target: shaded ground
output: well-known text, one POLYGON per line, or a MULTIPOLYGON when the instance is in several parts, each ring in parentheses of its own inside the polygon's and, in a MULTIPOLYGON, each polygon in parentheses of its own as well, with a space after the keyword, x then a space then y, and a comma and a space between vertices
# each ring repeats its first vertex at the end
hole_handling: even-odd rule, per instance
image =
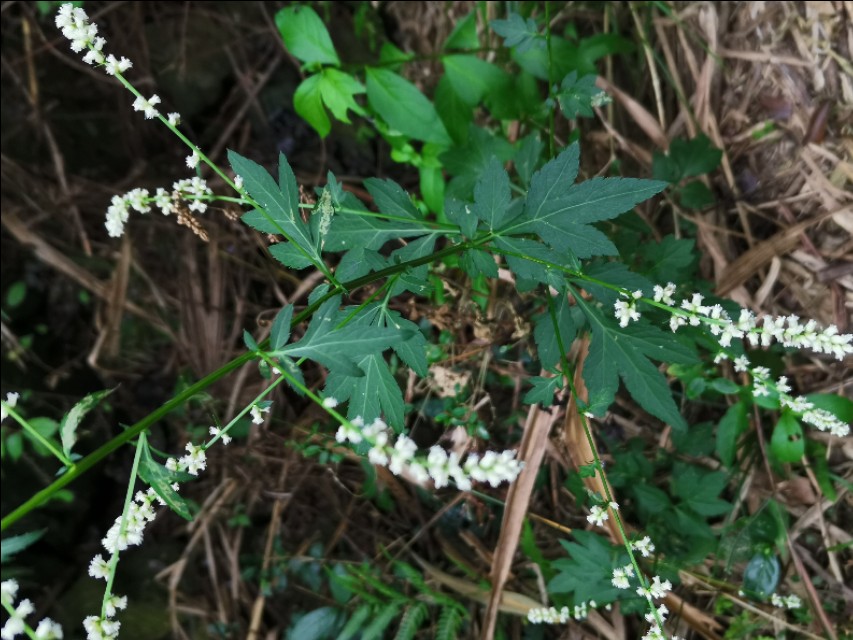
MULTIPOLYGON (((25 285, 22 303, 3 306, 3 390, 31 390, 30 414, 58 417, 84 393, 117 385, 111 410, 88 423, 85 445, 92 448, 240 352, 242 330, 266 326, 285 300, 303 304, 312 284, 285 272, 263 255, 264 240, 220 210, 205 216, 206 243, 168 217, 136 218, 123 241, 106 237, 102 219, 111 196, 136 187, 157 188, 185 176, 184 153, 163 128, 139 121, 125 90, 71 55, 52 23, 31 4, 11 3, 2 7, 2 292, 25 285)), ((756 311, 805 316, 849 332, 853 299, 853 70, 850 65, 853 30, 849 2, 644 5, 568 6, 555 13, 554 29, 572 22, 581 34, 617 32, 637 43, 636 53, 615 57, 598 69, 617 100, 581 129, 586 174, 594 175, 614 160, 648 176, 653 152, 667 148, 671 140, 703 133, 725 152, 721 169, 707 179, 717 204, 692 212, 673 202, 646 220, 663 235, 693 222, 704 276, 721 293, 756 311)), ((350 458, 328 465, 329 442, 316 434, 320 415, 297 398, 281 396, 271 426, 210 455, 209 472, 190 489, 203 510, 190 526, 169 515, 157 520, 142 550, 122 561, 120 584, 134 604, 124 621, 129 637, 244 637, 250 629, 279 638, 296 614, 334 603, 323 566, 369 560, 390 584, 390 564, 382 550, 416 564, 409 551, 445 572, 462 563, 474 576, 487 577, 502 515, 486 498, 443 492, 434 498, 350 458)), ((186 133, 220 163, 229 147, 270 167, 283 151, 305 187, 323 183, 327 169, 356 190, 367 176, 392 177, 414 192, 418 176, 391 162, 384 142, 341 126, 323 143, 293 112, 291 100, 300 72, 281 45, 272 20, 276 6, 246 3, 86 3, 87 12, 109 37, 110 47, 134 60, 132 76, 142 91, 157 91, 183 118, 186 133)), ((790 591, 832 600, 834 610, 793 625, 799 634, 852 633, 850 581, 850 492, 843 488, 835 501, 822 498, 810 471, 800 468, 770 475, 759 458, 730 489, 739 509, 750 514, 770 495, 787 511, 793 556, 785 570, 790 591)), ((130 456, 123 451, 73 486, 74 502, 33 513, 25 528, 50 527, 50 534, 14 564, 33 599, 69 627, 96 606, 100 585, 82 576, 101 536, 120 509, 130 456)), ((500 345, 526 320, 520 300, 487 332, 463 293, 443 310, 413 299, 405 313, 451 333, 458 345, 446 364, 477 381, 469 404, 500 439, 517 440, 525 415, 520 412, 523 342, 496 358, 487 335, 500 345)), ((428 57, 470 3, 391 3, 370 11, 357 3, 333 3, 325 8, 338 49, 349 62, 367 62, 376 54, 364 42, 387 40, 428 57)), ((257 395, 264 383, 251 366, 154 428, 155 446, 173 451, 206 430, 213 414, 227 419, 257 395)), ((542 485, 529 511, 569 527, 586 527, 585 513, 562 484, 573 465, 571 436, 555 432, 542 485)), ((721 637, 751 604, 720 610, 705 572, 697 570, 677 591, 694 613, 684 612, 678 632, 685 637, 721 637)), ((651 453, 664 438, 655 422, 622 400, 600 427, 603 453, 637 436, 651 453)), ((803 357, 788 364, 798 392, 850 392, 850 365, 803 357)), ((3 513, 49 481, 32 454, 14 465, 3 462, 3 513)), ((632 637, 633 629, 617 609, 547 637, 632 637)), ((853 444, 849 439, 828 448, 827 467, 849 485, 853 444)), ((535 522, 534 535, 545 554, 559 554, 560 530, 535 522)), ((437 392, 413 381, 407 396, 434 417, 437 392)), ((412 79, 428 90, 441 66, 429 61, 411 68, 412 79)), ((507 588, 540 599, 536 580, 512 579, 507 588)), ((462 600, 473 616, 465 635, 476 638, 482 606, 462 600)), ((754 618, 779 634, 785 629, 771 611, 761 610, 754 618)), ((521 619, 509 615, 501 620, 508 637, 522 637, 521 619)), ((454 594, 451 586, 432 574, 434 588, 454 594)), ((427 440, 437 426, 425 416, 427 440)))

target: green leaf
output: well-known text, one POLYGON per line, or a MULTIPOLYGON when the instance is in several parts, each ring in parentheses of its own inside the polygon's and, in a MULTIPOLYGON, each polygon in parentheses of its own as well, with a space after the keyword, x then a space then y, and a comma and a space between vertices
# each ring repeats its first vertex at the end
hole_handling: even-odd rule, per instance
POLYGON ((722 156, 722 151, 714 147, 706 136, 702 135, 690 140, 678 138, 672 141, 667 156, 655 151, 653 158, 652 174, 655 178, 675 184, 685 178, 697 176, 713 171, 719 166, 722 156))
POLYGON ((695 457, 706 456, 710 454, 714 451, 716 440, 714 436, 714 424, 710 422, 702 422, 697 424, 691 424, 688 430, 682 431, 673 431, 672 436, 674 445, 677 451, 682 454, 695 457))
POLYGON ((396 354, 418 375, 424 378, 428 373, 428 363, 426 355, 427 341, 415 323, 402 317, 399 312, 391 310, 384 306, 381 308, 383 325, 407 333, 411 333, 411 337, 397 344, 392 346, 396 354))
POLYGON ((342 621, 341 612, 334 607, 326 606, 309 612, 302 616, 287 632, 285 636, 286 640, 329 640, 340 626, 342 621))
POLYGON ((625 566, 628 560, 625 550, 612 545, 599 535, 588 531, 575 530, 571 533, 576 542, 559 541, 570 557, 552 561, 552 568, 559 572, 547 585, 550 594, 573 593, 577 601, 594 600, 600 604, 610 603, 618 599, 624 592, 611 584, 613 566, 625 566))
POLYGON ((443 168, 439 166, 421 166, 419 169, 419 182, 421 195, 429 210, 439 214, 443 211, 443 206, 445 191, 445 184, 443 168))
POLYGON ((398 184, 392 180, 384 179, 370 178, 364 181, 364 185, 374 200, 379 211, 385 215, 416 220, 422 220, 423 216, 415 206, 407 192, 398 184))
POLYGON ((363 110, 355 101, 353 96, 367 92, 363 84, 351 75, 334 68, 325 68, 320 72, 321 80, 319 88, 325 105, 332 113, 337 120, 346 123, 350 123, 347 112, 351 111, 362 116, 363 110))
POLYGON ((529 379, 533 387, 525 395, 522 401, 526 404, 539 404, 544 407, 548 407, 554 404, 554 395, 558 389, 562 388, 562 376, 543 377, 535 376, 529 379))
POLYGON ((446 170, 452 175, 457 177, 448 188, 448 195, 455 198, 464 199, 470 199, 473 193, 474 184, 492 160, 496 158, 503 163, 511 159, 514 151, 512 146, 504 137, 495 135, 489 131, 471 124, 469 128, 467 140, 463 145, 455 146, 440 156, 440 160, 444 163, 446 170))
POLYGON ((477 248, 475 248, 464 251, 460 257, 460 265, 473 279, 482 276, 493 278, 498 276, 499 271, 492 254, 488 252, 477 248))
POLYGON ((385 69, 368 68, 366 72, 367 76, 367 95, 371 106, 391 127, 404 135, 414 139, 446 145, 451 145, 451 140, 433 105, 412 83, 392 71, 385 69))
POLYGON ((381 45, 379 56, 379 60, 382 65, 393 69, 397 69, 404 63, 411 61, 415 56, 400 49, 392 43, 386 41, 381 45))
POLYGON ((521 140, 517 151, 514 157, 514 163, 515 169, 523 186, 528 187, 544 149, 544 144, 537 133, 532 133, 521 140))
POLYGON ((317 131, 321 138, 325 138, 331 131, 331 122, 322 103, 322 94, 320 89, 321 81, 321 76, 317 74, 309 77, 300 83, 294 94, 293 101, 295 111, 301 117, 313 128, 317 131))
POLYGON ((589 390, 591 412, 600 414, 612 403, 620 376, 633 398, 647 411, 677 429, 686 429, 687 425, 674 402, 666 378, 648 359, 689 364, 696 361, 695 355, 671 336, 656 328, 636 323, 625 329, 620 328, 580 298, 575 297, 592 327, 592 342, 585 362, 583 375, 589 390))
POLYGON ((383 414, 387 423, 398 431, 404 424, 404 400, 399 386, 391 373, 385 360, 379 352, 360 357, 357 363, 363 373, 362 377, 351 377, 338 372, 331 372, 327 379, 325 394, 341 401, 349 401, 348 416, 351 420, 359 416, 368 424, 383 414))
POLYGON ((453 89, 462 101, 469 107, 477 105, 493 88, 503 82, 504 72, 494 65, 486 61, 471 55, 449 55, 442 58, 446 76, 453 89))
POLYGON ((242 220, 250 226, 266 233, 285 235, 290 240, 294 242, 318 265, 322 260, 314 245, 308 227, 302 220, 298 207, 299 197, 295 177, 284 155, 279 154, 279 184, 275 182, 272 177, 264 168, 232 151, 228 151, 228 156, 232 169, 243 178, 246 191, 261 207, 263 211, 256 209, 242 216, 242 220))
POLYGON ((187 520, 192 520, 192 515, 187 502, 177 492, 172 489, 172 484, 190 478, 188 474, 170 471, 163 465, 157 463, 152 457, 147 440, 143 440, 139 445, 142 449, 138 471, 140 478, 152 487, 155 491, 175 513, 187 520))
POLYGON ((770 451, 778 461, 785 463, 792 463, 801 460, 805 451, 805 443, 801 425, 792 413, 785 411, 780 417, 775 427, 771 439, 770 451))
POLYGON ((495 241, 495 248, 506 257, 507 264, 512 272, 517 276, 516 284, 519 291, 531 290, 537 282, 560 290, 565 287, 565 275, 550 265, 559 265, 564 264, 568 261, 566 256, 562 255, 539 242, 527 238, 499 237, 495 241))
POLYGON ((21 432, 13 432, 2 440, 6 450, 13 461, 18 461, 23 453, 23 438, 21 432))
POLYGON ((534 329, 534 336, 540 361, 545 369, 552 370, 560 364, 562 355, 568 351, 576 335, 576 328, 572 316, 566 293, 562 292, 552 299, 553 310, 550 309, 536 318, 534 329), (565 351, 560 350, 561 345, 565 351))
POLYGON ((373 271, 378 271, 388 266, 387 259, 376 251, 359 247, 344 254, 339 263, 335 272, 336 277, 343 282, 354 280, 373 271))
POLYGON ((655 486, 640 482, 630 485, 630 490, 633 494, 637 502, 637 509, 646 517, 664 512, 672 506, 672 502, 667 493, 655 486))
POLYGON ((390 329, 372 326, 365 326, 352 323, 339 327, 334 326, 341 320, 338 311, 341 296, 336 296, 322 305, 315 313, 302 339, 278 351, 275 355, 301 356, 309 358, 324 365, 331 371, 357 377, 364 374, 354 361, 367 353, 379 354, 385 349, 409 337, 406 333, 390 329))
POLYGON ((475 185, 474 194, 475 203, 473 208, 475 215, 486 223, 490 231, 500 227, 507 219, 511 197, 509 177, 500 162, 496 158, 492 158, 483 174, 475 185))
MULTIPOLYGON (((425 295, 430 291, 431 286, 428 280, 429 270, 429 264, 422 265, 408 268, 400 275, 390 287, 389 294, 392 298, 407 290, 419 295, 425 295)), ((409 243, 405 246, 392 252, 389 260, 393 263, 407 262, 429 256, 433 253, 436 240, 438 234, 431 233, 409 243)))
POLYGON ((364 604, 358 608, 339 634, 336 640, 352 640, 362 630, 366 621, 371 615, 373 610, 370 605, 364 604))
POLYGON ((277 12, 275 18, 276 25, 289 52, 306 64, 328 64, 339 66, 340 62, 327 29, 318 15, 310 6, 302 5, 283 9, 277 12))
POLYGON ((667 235, 658 243, 653 242, 641 243, 638 249, 638 254, 642 259, 642 265, 641 272, 654 282, 663 283, 671 281, 677 284, 681 284, 689 281, 694 271, 697 260, 695 249, 695 241, 689 238, 679 239, 672 235, 667 235))
POLYGON ((467 141, 469 126, 473 119, 473 109, 463 102, 450 83, 449 79, 443 75, 439 81, 435 93, 435 107, 450 136, 457 145, 462 145, 467 141))
POLYGON ((271 326, 270 341, 270 348, 273 350, 279 350, 286 344, 289 339, 291 331, 291 323, 294 308, 292 304, 288 304, 281 309, 276 316, 271 326))
POLYGON ((0 564, 5 564, 10 560, 18 553, 22 551, 40 539, 46 533, 47 529, 42 529, 28 532, 14 536, 5 538, 0 541, 0 564))
MULTIPOLYGON (((584 274, 590 278, 604 282, 616 284, 631 291, 642 290, 646 296, 651 296, 653 289, 653 284, 647 278, 631 271, 624 263, 615 261, 596 262, 585 267, 584 274)), ((612 308, 616 301, 624 298, 611 288, 599 285, 579 279, 574 281, 590 293, 606 308, 612 308)))
POLYGON ((738 448, 737 443, 740 436, 748 427, 748 420, 747 407, 742 401, 730 406, 717 426, 717 439, 716 450, 721 461, 725 466, 730 468, 734 465, 738 448))
POLYGON ((259 349, 258 345, 251 333, 244 329, 243 334, 243 341, 247 349, 254 352, 258 351, 259 349))
POLYGON ((563 80, 559 91, 556 96, 563 114, 567 119, 572 120, 579 116, 594 117, 594 112, 592 106, 594 99, 604 91, 597 88, 595 84, 597 75, 591 74, 579 77, 577 71, 572 71, 563 80))
POLYGON ((714 204, 716 200, 710 189, 703 183, 699 181, 692 181, 681 187, 676 188, 675 192, 679 200, 681 205, 687 208, 699 210, 714 204))
POLYGON ((370 624, 365 627, 362 631, 361 640, 376 640, 384 637, 384 631, 396 617, 401 607, 401 603, 397 602, 392 602, 386 606, 374 616, 370 624))
POLYGON ((710 471, 691 464, 681 463, 675 463, 670 483, 673 496, 680 497, 687 506, 698 514, 709 517, 725 514, 731 509, 731 504, 717 496, 725 489, 728 479, 727 474, 720 471, 710 471))
POLYGON ((491 28, 504 39, 504 47, 515 47, 517 53, 522 54, 532 49, 544 49, 546 45, 545 38, 539 32, 534 18, 525 18, 514 12, 510 12, 506 20, 494 20, 490 21, 491 28))
POLYGON ((445 607, 440 613, 436 629, 435 640, 457 640, 457 632, 463 621, 462 615, 456 607, 445 607))
POLYGON ((774 555, 767 555, 763 553, 758 553, 750 560, 744 572, 742 589, 747 595, 762 599, 767 598, 775 592, 778 586, 781 573, 778 558, 774 555))
POLYGON ((76 432, 80 423, 87 413, 97 406, 101 401, 112 393, 116 389, 110 389, 92 393, 86 396, 72 407, 72 409, 65 414, 60 423, 59 430, 63 451, 66 456, 70 456, 73 447, 77 440, 77 436, 76 432))
POLYGON ((559 251, 570 251, 580 259, 598 255, 614 255, 617 249, 605 235, 589 224, 613 218, 659 192, 666 186, 664 182, 623 178, 594 178, 572 186, 578 167, 578 144, 573 144, 533 176, 522 218, 500 230, 501 234, 537 233, 545 242, 559 251))
POLYGON ((464 236, 468 238, 473 238, 476 234, 479 220, 474 213, 474 207, 472 204, 463 202, 452 198, 445 199, 445 214, 450 222, 459 226, 464 236))
POLYGON ((13 308, 18 307, 25 299, 27 291, 26 282, 19 280, 12 284, 7 291, 6 298, 6 303, 8 307, 13 308))
POLYGON ((312 259, 293 242, 281 242, 269 246, 268 250, 274 258, 290 269, 299 270, 305 269, 314 265, 312 259))
POLYGON ((457 20, 452 31, 441 47, 446 51, 457 49, 477 49, 480 45, 477 33, 477 12, 472 10, 464 18, 457 20))
POLYGON ((407 608, 400 622, 395 640, 414 640, 418 631, 424 622, 428 617, 428 606, 423 602, 416 602, 407 608))
POLYGON ((346 207, 365 210, 365 215, 347 211, 338 212, 332 219, 331 227, 326 237, 325 250, 331 252, 358 249, 378 250, 389 240, 424 235, 428 230, 419 225, 400 221, 386 221, 369 214, 360 202, 355 206, 348 202, 346 207))

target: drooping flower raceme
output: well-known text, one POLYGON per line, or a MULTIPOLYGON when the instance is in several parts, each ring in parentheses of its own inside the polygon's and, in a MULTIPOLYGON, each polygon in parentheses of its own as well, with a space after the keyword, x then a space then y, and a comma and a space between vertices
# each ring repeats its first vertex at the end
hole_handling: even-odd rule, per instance
POLYGON ((356 445, 367 441, 371 446, 367 455, 371 463, 386 467, 396 475, 406 474, 417 483, 432 479, 436 489, 446 486, 452 480, 460 490, 466 491, 472 489, 472 481, 486 482, 495 487, 502 483, 514 481, 522 469, 522 463, 515 459, 515 451, 509 450, 499 453, 492 451, 487 452, 481 457, 477 454, 469 454, 463 463, 455 452, 448 452, 438 445, 431 447, 426 457, 418 456, 416 443, 405 435, 395 437, 384 421, 378 418, 369 425, 365 425, 363 420, 359 417, 341 424, 336 434, 336 440, 342 443, 349 442, 356 445))
MULTIPOLYGON (((813 320, 802 322, 798 316, 758 316, 747 310, 741 310, 736 321, 719 305, 706 305, 704 297, 697 292, 678 302, 674 297, 676 286, 671 282, 664 286, 654 285, 653 302, 668 306, 671 316, 669 325, 673 332, 686 325, 694 326, 705 325, 722 348, 715 358, 715 363, 730 358, 728 351, 733 339, 742 339, 750 348, 767 347, 776 343, 788 348, 805 349, 832 356, 839 360, 853 354, 853 334, 840 334, 835 324, 823 329, 813 320)), ((850 426, 825 410, 817 408, 805 398, 791 395, 787 378, 783 376, 774 381, 765 367, 752 367, 747 356, 739 355, 733 357, 735 372, 749 373, 752 378, 754 396, 777 396, 781 406, 795 413, 806 423, 840 437, 850 434, 850 426)), ((624 300, 617 301, 614 306, 614 314, 623 328, 641 317, 636 305, 641 300, 642 292, 636 291, 630 294, 623 292, 624 300)))

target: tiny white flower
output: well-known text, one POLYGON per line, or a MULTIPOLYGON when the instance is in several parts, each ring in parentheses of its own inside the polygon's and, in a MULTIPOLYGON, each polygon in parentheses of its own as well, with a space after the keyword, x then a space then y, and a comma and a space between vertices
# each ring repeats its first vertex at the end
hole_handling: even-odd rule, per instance
POLYGON ((603 526, 604 522, 610 518, 607 510, 598 505, 593 505, 590 510, 591 512, 587 519, 590 523, 599 526, 603 526))
POLYGON ((121 59, 117 59, 113 54, 109 54, 106 58, 105 63, 105 72, 109 75, 113 76, 122 74, 130 68, 132 67, 132 62, 125 57, 121 57, 121 59))
POLYGON ((659 285, 655 285, 653 291, 653 299, 657 302, 661 302, 668 305, 674 305, 675 303, 673 296, 676 290, 676 285, 670 281, 665 287, 660 287, 659 285))
POLYGON ((20 396, 18 392, 7 392, 5 403, 0 404, 0 422, 4 421, 9 415, 8 409, 16 407, 18 400, 20 396))
POLYGON ((643 557, 649 557, 655 551, 655 546, 652 542, 649 536, 646 536, 641 539, 633 542, 631 544, 632 549, 640 552, 643 557))
POLYGON ((137 97, 133 104, 133 109, 136 111, 143 111, 146 119, 154 119, 159 113, 155 106, 161 102, 161 100, 158 95, 154 94, 151 98, 146 99, 141 96, 137 97))
POLYGON ((242 190, 244 182, 242 176, 238 175, 235 175, 234 180, 234 184, 237 189, 238 190, 242 190))
POLYGON ((206 455, 204 447, 194 445, 189 442, 186 445, 187 455, 183 456, 179 461, 179 466, 186 468, 186 471, 192 475, 197 475, 206 468, 206 455))
POLYGON ((11 606, 13 603, 17 594, 19 586, 16 580, 10 579, 0 583, 0 604, 11 606))
POLYGON ((65 637, 61 626, 50 618, 44 618, 39 623, 35 631, 36 640, 61 640, 65 637))
POLYGON ((228 445, 232 441, 232 437, 227 434, 220 428, 213 426, 209 426, 209 434, 214 437, 219 437, 224 445, 228 445))
POLYGON ((259 425, 264 423, 264 419, 263 414, 269 412, 271 408, 270 406, 263 408, 257 405, 253 405, 250 411, 252 418, 252 422, 259 425))
POLYGON ((94 557, 90 563, 88 571, 89 576, 94 578, 107 580, 109 576, 109 563, 103 558, 101 554, 99 554, 94 557))
POLYGON ((122 596, 120 597, 114 594, 105 602, 105 610, 107 617, 114 617, 118 610, 124 610, 127 606, 127 596, 122 596))
POLYGON ((195 169, 198 165, 200 157, 197 151, 193 151, 191 155, 186 157, 186 164, 189 169, 195 169))
POLYGON ((179 126, 181 123, 181 117, 179 113, 175 112, 172 112, 167 115, 167 120, 169 124, 175 127, 179 126))
POLYGON ((323 399, 322 403, 323 407, 328 408, 334 408, 338 406, 339 402, 336 398, 330 396, 323 399))

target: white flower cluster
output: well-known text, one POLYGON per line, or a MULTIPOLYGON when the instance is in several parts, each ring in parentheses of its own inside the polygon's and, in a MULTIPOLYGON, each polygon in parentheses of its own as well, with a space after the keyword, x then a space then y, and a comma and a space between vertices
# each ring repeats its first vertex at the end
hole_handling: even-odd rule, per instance
MULTIPOLYGON (((166 504, 153 488, 148 488, 145 492, 137 491, 132 502, 128 505, 127 513, 118 517, 103 539, 102 544, 112 557, 108 561, 99 553, 90 562, 88 572, 91 577, 108 581, 117 561, 118 554, 131 546, 141 545, 145 526, 156 518, 154 502, 162 506, 166 504)), ((105 616, 89 616, 83 622, 87 635, 87 640, 115 640, 118 636, 121 623, 114 618, 118 611, 127 608, 127 597, 112 594, 106 601, 104 607, 105 616)), ((168 470, 186 472, 192 475, 197 475, 206 468, 206 449, 219 439, 226 445, 232 440, 225 430, 211 425, 209 432, 213 437, 209 443, 202 445, 186 444, 187 454, 179 458, 169 458, 164 465, 168 470)), ((178 491, 180 487, 177 482, 172 485, 173 491, 178 491)))
POLYGON ((438 445, 432 446, 426 458, 417 456, 417 444, 410 438, 402 434, 393 441, 393 434, 383 420, 378 418, 366 426, 363 419, 358 417, 341 425, 336 434, 337 442, 357 444, 365 441, 372 445, 367 455, 371 463, 387 467, 394 475, 407 474, 414 482, 422 483, 432 478, 436 489, 444 487, 452 480, 460 490, 467 491, 472 488, 472 481, 487 482, 494 487, 504 482, 512 482, 521 471, 523 464, 515 459, 515 451, 509 450, 498 453, 489 450, 481 457, 477 454, 469 454, 463 464, 456 453, 446 451, 438 445))
MULTIPOLYGON (((761 366, 752 367, 749 359, 745 356, 737 356, 734 361, 735 371, 748 373, 752 376, 753 395, 757 397, 766 396, 777 396, 781 407, 788 409, 798 416, 804 422, 822 431, 826 431, 837 437, 846 437, 850 432, 850 426, 839 419, 829 411, 819 408, 802 396, 793 396, 788 393, 791 389, 786 376, 780 376, 776 381, 772 380, 770 370, 761 366)), ((722 352, 715 357, 715 362, 719 362, 728 358, 727 354, 722 352)))
POLYGON ((5 400, 0 405, 0 422, 4 421, 9 415, 8 409, 15 408, 20 396, 18 392, 8 392, 5 400))
POLYGON ((262 405, 256 404, 251 407, 250 413, 252 417, 252 422, 258 425, 263 424, 265 419, 263 415, 265 413, 269 413, 270 409, 270 405, 262 405))
MULTIPOLYGON (((654 600, 664 598, 672 588, 670 580, 663 580, 658 576, 654 576, 651 583, 646 587, 641 584, 636 589, 637 594, 647 599, 651 610, 644 617, 650 625, 649 631, 643 636, 643 640, 666 640, 667 638, 660 625, 664 622, 669 611, 663 603, 654 610, 654 600)), ((630 564, 623 567, 618 567, 613 570, 611 582, 615 588, 626 590, 631 587, 631 578, 635 577, 634 566, 630 564)), ((649 548, 653 550, 654 546, 648 538, 644 538, 631 546, 636 549, 649 548)), ((676 640, 675 635, 672 640, 676 640)))
MULTIPOLYGON (((632 293, 628 300, 618 300, 614 305, 616 318, 619 320, 620 327, 627 327, 630 322, 638 320, 641 316, 637 308, 637 302, 643 295, 641 290, 637 290, 632 293)), ((622 293, 623 296, 628 297, 627 294, 622 293)))
POLYGON ((61 626, 49 618, 42 619, 34 631, 25 621, 25 618, 34 612, 35 608, 32 602, 28 599, 23 599, 15 606, 15 601, 19 587, 17 580, 11 579, 0 583, 0 603, 10 616, 5 623, 0 631, 0 639, 5 640, 11 640, 17 636, 26 634, 27 636, 36 640, 62 640, 64 636, 61 626))
POLYGON ((534 624, 566 624, 570 619, 579 620, 584 620, 588 615, 589 608, 595 609, 596 605, 595 600, 575 606, 571 609, 565 605, 559 610, 554 607, 533 608, 529 610, 527 615, 528 621, 534 624))
POLYGON ((641 539, 630 542, 631 549, 638 552, 644 557, 649 557, 655 552, 655 546, 652 542, 649 536, 646 536, 641 539))
POLYGON ((618 589, 628 589, 630 586, 630 578, 635 575, 634 567, 630 564, 626 565, 626 566, 613 569, 611 584, 618 589))
MULTIPOLYGON (((98 36, 98 25, 89 22, 88 16, 84 10, 71 4, 65 4, 60 7, 55 20, 56 25, 71 43, 71 49, 76 53, 86 51, 82 58, 85 63, 92 65, 103 65, 106 73, 112 76, 122 75, 132 67, 132 62, 124 56, 118 59, 112 54, 106 55, 102 52, 107 41, 102 37, 98 36)), ((156 107, 162 100, 156 94, 147 99, 138 94, 133 106, 134 110, 144 112, 146 119, 152 119, 160 115, 156 107)), ((172 126, 176 126, 181 119, 178 113, 170 113, 167 119, 172 126)))
MULTIPOLYGON (((670 282, 664 287, 654 285, 653 300, 671 307, 670 328, 674 331, 685 325, 698 326, 704 323, 724 350, 730 347, 733 339, 742 339, 751 347, 767 347, 776 342, 787 348, 803 349, 834 356, 838 361, 853 353, 853 334, 840 334, 835 324, 823 329, 813 320, 802 323, 797 315, 760 317, 747 310, 742 309, 736 321, 719 305, 703 305, 704 297, 697 292, 677 303, 675 297, 676 285, 670 282)), ((753 392, 755 396, 778 395, 781 404, 799 415, 803 421, 821 430, 843 438, 850 433, 850 426, 839 420, 830 412, 816 408, 803 397, 795 397, 788 394, 791 389, 785 376, 774 382, 769 379, 770 371, 763 367, 751 367, 747 356, 737 356, 734 360, 735 372, 749 372, 753 378, 753 392)), ((641 317, 636 305, 642 296, 641 290, 630 294, 622 293, 628 299, 615 302, 614 314, 622 328, 641 317)), ((714 360, 719 362, 730 357, 722 350, 714 360)))
MULTIPOLYGON (((853 334, 840 334, 835 324, 822 329, 815 320, 809 320, 803 324, 797 315, 781 316, 764 315, 760 318, 748 310, 741 310, 736 322, 720 305, 703 305, 704 297, 698 293, 693 293, 690 298, 677 303, 673 296, 676 286, 669 282, 666 287, 654 286, 654 301, 673 306, 670 326, 673 331, 684 325, 698 326, 704 322, 723 348, 729 347, 733 338, 743 339, 751 346, 767 347, 776 342, 788 348, 805 349, 834 356, 838 361, 853 353, 853 334)), ((624 314, 616 314, 620 321, 624 314)), ((632 321, 638 319, 631 316, 632 321)))
POLYGON ((776 607, 786 609, 796 609, 802 607, 802 601, 796 594, 790 594, 786 596, 781 596, 774 592, 771 596, 771 604, 776 607))
POLYGON ((121 196, 113 196, 110 205, 107 210, 105 225, 111 237, 119 237, 123 235, 125 225, 129 217, 131 209, 143 214, 151 212, 152 205, 160 209, 161 213, 166 216, 177 211, 178 203, 182 200, 188 202, 188 210, 203 213, 209 208, 206 200, 211 199, 213 192, 204 179, 197 176, 190 179, 182 179, 173 183, 171 192, 159 187, 152 197, 147 189, 140 188, 134 189, 121 196))
POLYGON ((587 519, 590 523, 599 526, 603 526, 605 521, 606 522, 609 518, 608 508, 618 512, 619 507, 618 503, 611 501, 606 506, 597 505, 593 505, 590 509, 591 512, 587 519))

